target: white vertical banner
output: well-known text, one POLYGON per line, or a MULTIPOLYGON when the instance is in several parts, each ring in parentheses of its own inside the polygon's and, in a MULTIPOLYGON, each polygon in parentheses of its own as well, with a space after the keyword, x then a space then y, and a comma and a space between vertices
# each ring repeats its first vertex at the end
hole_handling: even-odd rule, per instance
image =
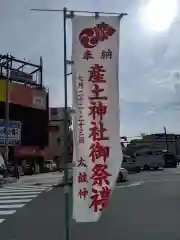
POLYGON ((118 16, 100 16, 96 19, 92 16, 75 16, 72 20, 73 41, 72 58, 74 62, 72 69, 73 77, 73 107, 77 110, 73 120, 74 146, 73 160, 75 164, 73 172, 73 217, 78 222, 93 222, 98 220, 102 212, 106 208, 112 192, 115 186, 118 173, 120 169, 122 158, 122 153, 120 141, 119 101, 118 71, 119 65, 118 61, 119 55, 119 33, 120 21, 118 16))

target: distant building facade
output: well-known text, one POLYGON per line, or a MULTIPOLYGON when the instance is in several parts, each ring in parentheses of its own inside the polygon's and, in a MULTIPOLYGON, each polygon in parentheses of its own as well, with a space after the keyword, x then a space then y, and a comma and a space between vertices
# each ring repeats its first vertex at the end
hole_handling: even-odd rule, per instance
POLYGON ((5 138, 6 134, 4 128, 6 121, 6 102, 8 102, 8 111, 9 115, 8 124, 9 131, 8 138, 8 161, 14 163, 16 162, 20 167, 25 159, 27 165, 31 165, 38 164, 43 171, 43 164, 45 153, 44 149, 48 146, 48 142, 49 100, 49 93, 47 88, 43 86, 42 71, 42 57, 40 60, 40 64, 36 65, 25 61, 19 60, 11 55, 0 55, 0 120, 1 124, 0 141, 0 153, 5 156, 5 138), (7 78, 7 65, 9 72, 9 78, 7 78))
POLYGON ((180 153, 180 135, 178 134, 169 134, 165 135, 164 133, 158 133, 156 134, 145 135, 141 138, 143 139, 135 139, 130 142, 131 143, 127 145, 126 152, 128 152, 132 154, 137 151, 146 149, 153 150, 163 150, 171 152, 175 154, 175 155, 179 155, 180 153))
MULTIPOLYGON (((64 129, 65 125, 65 121, 64 108, 60 107, 55 108, 55 107, 49 109, 49 144, 48 148, 46 152, 47 155, 46 156, 47 159, 50 159, 55 161, 57 165, 57 167, 61 167, 63 165, 63 161, 64 141, 64 137, 65 137, 64 133, 65 133, 64 129)), ((70 162, 72 159, 72 133, 69 127, 70 127, 71 123, 71 118, 69 113, 68 116, 68 157, 70 162)), ((70 114, 70 107, 69 109, 68 108, 70 114)))

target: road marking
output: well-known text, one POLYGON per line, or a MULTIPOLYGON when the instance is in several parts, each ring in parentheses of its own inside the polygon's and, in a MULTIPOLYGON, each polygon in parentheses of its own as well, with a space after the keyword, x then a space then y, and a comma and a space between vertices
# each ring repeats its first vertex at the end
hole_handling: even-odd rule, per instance
POLYGON ((39 188, 43 188, 48 187, 53 185, 48 183, 49 184, 47 184, 39 182, 38 183, 30 184, 32 183, 26 184, 18 184, 20 185, 17 184, 13 186, 27 187, 33 187, 31 188, 35 187, 39 188))
MULTIPOLYGON (((26 193, 22 192, 15 192, 11 194, 8 194, 10 196, 20 195, 24 195, 26 193)), ((26 195, 30 195, 42 193, 40 192, 35 192, 31 191, 33 192, 27 192, 26 195)), ((0 196, 7 196, 7 194, 8 193, 1 193, 0 191, 0 196)))
POLYGON ((52 190, 53 188, 54 187, 51 187, 45 191, 48 192, 52 190))
POLYGON ((10 205, 0 205, 0 209, 9 209, 16 208, 20 208, 26 205, 24 204, 12 204, 10 205))
POLYGON ((53 184, 54 183, 50 184, 42 184, 42 185, 41 187, 41 183, 39 184, 31 187, 34 188, 32 187, 37 188, 47 188, 52 186, 53 184))
POLYGON ((16 213, 16 210, 23 207, 34 198, 38 196, 43 192, 47 191, 51 191, 55 185, 57 185, 63 179, 59 178, 55 180, 57 181, 48 181, 46 178, 46 182, 40 180, 39 183, 37 180, 36 184, 32 182, 33 183, 21 183, 20 181, 16 183, 8 184, 5 187, 1 186, 0 191, 0 216, 5 216, 0 219, 0 223, 6 221, 6 215, 10 215, 16 213))
POLYGON ((34 198, 39 195, 29 195, 27 196, 0 196, 0 200, 3 199, 19 199, 30 198, 34 198))
POLYGON ((128 187, 137 186, 138 186, 144 183, 144 181, 140 181, 142 182, 133 183, 128 185, 128 187))
POLYGON ((16 189, 18 190, 12 189, 0 189, 0 193, 13 193, 17 192, 22 193, 23 192, 25 194, 29 192, 35 192, 39 193, 40 192, 39 188, 38 190, 32 189, 34 190, 30 189, 32 190, 28 189, 29 190, 25 189, 16 189))
POLYGON ((15 213, 17 211, 15 210, 8 210, 6 211, 0 211, 0 215, 10 215, 15 213))
POLYGON ((3 199, 5 200, 0 200, 0 204, 5 203, 26 203, 31 201, 33 199, 17 199, 11 200, 3 199))
POLYGON ((35 189, 38 190, 45 190, 48 188, 46 187, 41 187, 33 186, 25 187, 21 187, 15 186, 17 187, 13 186, 15 187, 10 187, 0 188, 3 189, 13 189, 11 190, 16 189, 27 190, 31 190, 35 189))
POLYGON ((115 186, 118 188, 126 188, 136 186, 138 186, 144 183, 144 181, 140 182, 137 182, 127 185, 120 186, 122 185, 119 186, 115 186))

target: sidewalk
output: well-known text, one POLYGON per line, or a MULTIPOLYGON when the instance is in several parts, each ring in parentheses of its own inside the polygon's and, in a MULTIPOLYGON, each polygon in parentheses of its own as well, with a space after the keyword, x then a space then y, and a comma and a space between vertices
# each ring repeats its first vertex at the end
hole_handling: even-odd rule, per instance
POLYGON ((12 177, 9 177, 5 178, 1 178, 0 181, 0 185, 13 183, 17 181, 17 179, 12 177))
POLYGON ((57 172, 51 172, 49 173, 41 173, 32 175, 28 175, 20 176, 20 178, 18 181, 16 178, 12 177, 4 178, 0 179, 0 185, 9 184, 16 184, 20 185, 25 184, 29 185, 30 184, 47 184, 51 185, 58 184, 62 181, 63 177, 63 173, 57 172))
MULTIPOLYGON (((57 184, 62 181, 63 175, 63 173, 57 172, 53 172, 49 173, 46 173, 31 175, 20 176, 20 179, 13 184, 23 185, 21 184, 30 185, 38 184, 40 185, 42 184, 53 185, 57 184)), ((13 182, 11 183, 12 185, 13 183, 13 182)))

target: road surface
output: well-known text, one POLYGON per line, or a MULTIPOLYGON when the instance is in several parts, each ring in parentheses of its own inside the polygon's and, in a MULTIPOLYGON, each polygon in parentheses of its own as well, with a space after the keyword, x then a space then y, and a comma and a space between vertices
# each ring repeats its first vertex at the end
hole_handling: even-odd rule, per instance
MULTIPOLYGON (((139 240, 176 240, 180 239, 180 230, 179 226, 180 212, 180 169, 168 169, 164 171, 150 172, 144 172, 137 174, 129 175, 129 182, 121 184, 117 186, 107 209, 98 223, 84 224, 78 224, 73 221, 71 223, 72 230, 71 235, 71 240, 90 240, 94 239, 103 240, 108 240, 110 239, 117 240, 121 239, 126 240, 138 239, 139 240)), ((50 240, 63 240, 64 232, 64 216, 63 193, 63 189, 58 187, 46 192, 40 194, 28 204, 21 208, 14 214, 7 217, 6 221, 0 224, 0 235, 3 240, 50 240)))
POLYGON ((1 184, 0 187, 0 223, 3 223, 9 215, 15 214, 17 210, 23 207, 27 204, 29 203, 40 194, 44 192, 44 191, 48 191, 52 189, 52 187, 60 182, 62 178, 62 174, 58 173, 46 173, 48 174, 43 174, 28 176, 24 176, 19 179, 19 180, 14 182, 10 184, 1 184))

